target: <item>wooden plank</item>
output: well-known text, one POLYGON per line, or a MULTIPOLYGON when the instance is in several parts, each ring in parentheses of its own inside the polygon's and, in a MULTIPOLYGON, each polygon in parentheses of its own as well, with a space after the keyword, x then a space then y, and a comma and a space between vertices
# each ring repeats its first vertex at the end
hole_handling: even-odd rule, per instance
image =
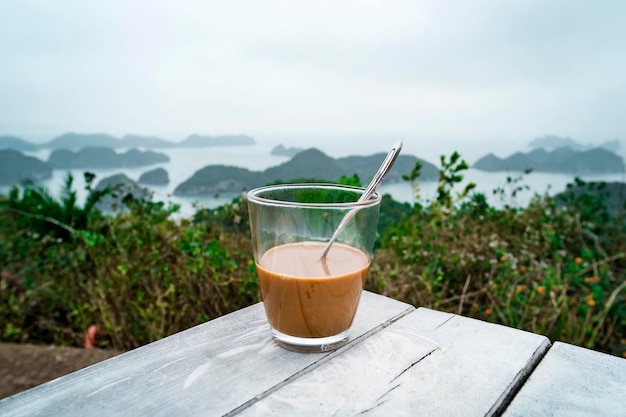
POLYGON ((307 371, 314 368, 415 309, 411 306, 373 293, 364 292, 351 332, 350 344, 335 352, 320 354, 303 354, 284 350, 273 343, 262 305, 257 304, 118 356, 0 401, 0 416, 46 416, 51 415, 74 416, 99 415, 202 416, 223 415, 254 402, 307 371))
POLYGON ((476 320, 421 308, 383 330, 263 399, 242 412, 242 416, 267 415, 328 416, 354 416, 358 415, 377 416, 481 416, 498 414, 550 345, 548 339, 542 336, 476 320))
POLYGON ((504 413, 506 417, 523 416, 626 416, 626 359, 563 343, 557 341, 546 355, 504 413))

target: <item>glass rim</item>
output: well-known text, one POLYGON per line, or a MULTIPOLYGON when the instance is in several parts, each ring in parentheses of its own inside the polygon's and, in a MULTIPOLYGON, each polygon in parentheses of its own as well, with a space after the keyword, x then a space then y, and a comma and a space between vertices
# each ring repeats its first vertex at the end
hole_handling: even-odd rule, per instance
POLYGON ((373 206, 379 203, 382 199, 381 195, 376 191, 372 194, 368 200, 360 202, 360 201, 337 203, 339 202, 312 203, 288 201, 262 197, 258 195, 268 191, 282 189, 333 189, 345 191, 352 191, 362 194, 366 191, 365 187, 359 187, 347 185, 328 183, 288 183, 286 184, 278 184, 254 188, 246 193, 246 198, 251 201, 257 204, 280 206, 307 207, 326 207, 343 208, 366 207, 373 206))

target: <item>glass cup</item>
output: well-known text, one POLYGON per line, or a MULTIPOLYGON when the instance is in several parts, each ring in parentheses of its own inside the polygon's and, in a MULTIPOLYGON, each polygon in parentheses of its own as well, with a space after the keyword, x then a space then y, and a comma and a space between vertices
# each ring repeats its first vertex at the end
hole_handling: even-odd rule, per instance
POLYGON ((358 202, 365 189, 361 188, 328 184, 284 184, 257 188, 247 193, 253 250, 262 298, 274 340, 282 347, 299 352, 321 352, 333 350, 345 344, 355 315, 372 258, 381 198, 376 192, 366 201, 358 202), (339 224, 348 213, 353 215, 332 245, 326 256, 322 257, 325 248, 339 224))

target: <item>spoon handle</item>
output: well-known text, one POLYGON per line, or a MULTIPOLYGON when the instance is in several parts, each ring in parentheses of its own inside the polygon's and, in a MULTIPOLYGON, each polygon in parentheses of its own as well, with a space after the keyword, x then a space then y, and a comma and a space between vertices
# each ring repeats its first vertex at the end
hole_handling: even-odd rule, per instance
MULTIPOLYGON (((391 149, 371 181, 357 202, 362 202, 367 201, 376 190, 386 175, 390 170, 395 162, 402 148, 402 142, 398 141, 391 149)), ((355 216, 359 209, 358 207, 349 211, 343 218, 335 230, 329 241, 322 252, 321 259, 324 259, 327 255, 332 245, 348 222, 355 216)))
POLYGON ((371 196, 376 190, 397 159, 402 148, 402 143, 403 142, 399 141, 392 147, 388 154, 359 200, 359 202, 365 201, 371 197, 371 196))

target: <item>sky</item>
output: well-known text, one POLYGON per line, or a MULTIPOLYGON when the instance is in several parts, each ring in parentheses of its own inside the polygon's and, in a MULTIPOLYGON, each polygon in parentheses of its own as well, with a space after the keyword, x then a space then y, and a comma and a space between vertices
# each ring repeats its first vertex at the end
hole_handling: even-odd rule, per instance
POLYGON ((274 137, 294 145, 302 138, 331 142, 343 138, 356 146, 366 138, 401 138, 426 144, 436 140, 493 141, 526 141, 548 134, 567 136, 584 143, 626 138, 626 2, 599 0, 421 0, 355 1, 239 0, 217 1, 106 0, 101 2, 78 0, 0 0, 0 135, 14 135, 33 141, 46 140, 66 132, 154 135, 177 141, 191 134, 247 134, 260 138, 274 137))

